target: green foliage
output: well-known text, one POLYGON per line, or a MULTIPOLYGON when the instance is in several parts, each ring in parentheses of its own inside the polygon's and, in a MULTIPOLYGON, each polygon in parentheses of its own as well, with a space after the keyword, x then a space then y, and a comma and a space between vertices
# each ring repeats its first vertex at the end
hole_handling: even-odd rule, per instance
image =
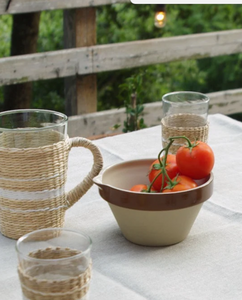
POLYGON ((124 100, 123 101, 124 105, 126 109, 126 120, 124 121, 124 125, 123 132, 127 132, 134 131, 147 127, 144 122, 144 120, 142 117, 142 112, 143 114, 144 107, 141 100, 139 96, 142 90, 142 85, 144 73, 139 73, 125 79, 125 82, 119 85, 119 90, 120 92, 119 97, 124 100))
POLYGON ((0 57, 6 57, 10 55, 11 36, 12 17, 8 15, 4 15, 0 16, 0 57))
MULTIPOLYGON (((63 49, 63 10, 56 10, 54 11, 42 11, 39 28, 38 52, 45 52, 50 51, 59 50, 63 49)), ((33 95, 32 108, 42 108, 56 110, 61 112, 65 112, 64 93, 64 78, 59 78, 55 79, 37 81, 33 82, 33 95)))
MULTIPOLYGON (((37 50, 39 52, 58 50, 63 49, 63 21, 62 17, 63 13, 60 9, 55 11, 45 11, 41 13, 41 18, 39 28, 39 36, 37 50)), ((64 80, 61 78, 57 79, 53 79, 33 82, 33 95, 32 108, 41 108, 52 109, 64 112, 65 111, 64 106, 64 80)), ((0 17, 0 57, 6 57, 10 55, 11 43, 11 37, 12 15, 4 15, 0 17)), ((0 88, 0 104, 4 103, 3 102, 3 87, 0 88)))
MULTIPOLYGON (((167 13, 167 25, 161 29, 154 27, 154 15, 155 5, 134 5, 130 3, 115 4, 97 7, 97 44, 118 43, 122 42, 190 34, 235 29, 241 29, 242 17, 242 4, 221 4, 217 5, 211 4, 174 4, 166 5, 167 13)), ((159 101, 165 93, 178 90, 194 90, 202 92, 211 92, 229 89, 241 88, 242 66, 242 53, 196 60, 186 60, 154 65, 145 67, 127 69, 109 72, 105 72, 97 74, 98 82, 98 110, 102 110, 124 106, 123 98, 118 95, 119 87, 125 80, 139 73, 145 73, 139 97, 145 103, 159 101)), ((63 11, 58 10, 42 12, 41 16, 38 47, 39 52, 63 49, 63 11)), ((40 107, 64 111, 64 79, 59 79, 33 82, 34 94, 33 107, 40 107)), ((0 57, 9 56, 10 50, 12 17, 4 14, 0 19, 0 57)), ((0 92, 0 105, 3 100, 1 87, 0 92)))
POLYGON ((54 10, 52 11, 44 11, 41 13, 41 17, 39 27, 38 52, 41 52, 59 50, 63 49, 63 11, 61 10, 54 10))
MULTIPOLYGON (((4 15, 0 16, 0 57, 8 57, 10 54, 11 36, 11 32, 12 20, 11 16, 7 15, 4 15)), ((0 106, 2 106, 4 98, 3 93, 3 87, 0 87, 0 106)))
POLYGON ((41 108, 59 111, 64 113, 65 112, 64 91, 64 80, 61 78, 57 79, 47 80, 40 81, 37 81, 33 83, 33 95, 32 108, 41 108))
POLYGON ((126 41, 142 40, 152 38, 154 37, 154 5, 142 5, 122 4, 112 5, 102 6, 98 7, 97 12, 97 20, 98 24, 97 29, 97 34, 98 44, 116 43, 126 41))
MULTIPOLYGON (((132 40, 140 40, 150 38, 166 37, 198 33, 235 29, 240 29, 241 25, 242 5, 234 5, 230 4, 222 5, 207 5, 202 4, 190 5, 166 5, 167 11, 167 23, 165 27, 161 29, 155 28, 153 24, 154 10, 154 5, 138 5, 120 4, 107 7, 100 7, 98 16, 99 16, 98 38, 100 35, 99 43, 114 43, 132 40), (111 22, 111 26, 107 25, 111 22)), ((235 88, 241 88, 241 84, 240 79, 242 75, 242 55, 239 54, 196 60, 186 60, 144 67, 136 69, 131 69, 115 72, 109 72, 98 74, 98 88, 99 92, 98 96, 99 110, 103 109, 107 109, 107 98, 110 107, 120 106, 120 102, 115 95, 118 88, 119 82, 123 82, 126 78, 139 71, 146 71, 146 77, 142 87, 143 88, 145 103, 159 101, 165 93, 178 90, 193 90, 203 92, 211 92, 235 88), (110 82, 108 78, 112 78, 110 82)))

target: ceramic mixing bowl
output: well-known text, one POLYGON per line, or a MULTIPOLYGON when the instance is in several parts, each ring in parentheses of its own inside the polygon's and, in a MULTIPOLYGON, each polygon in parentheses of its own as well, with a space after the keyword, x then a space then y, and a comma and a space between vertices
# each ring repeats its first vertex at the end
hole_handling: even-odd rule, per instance
POLYGON ((180 242, 186 238, 204 202, 211 197, 213 190, 213 174, 211 173, 207 178, 197 181, 198 187, 193 189, 179 192, 167 193, 153 193, 133 192, 128 190, 135 184, 149 184, 148 177, 148 171, 151 164, 155 159, 142 159, 127 161, 113 165, 105 169, 97 176, 93 180, 95 184, 99 187, 99 192, 102 198, 107 201, 120 228, 124 236, 130 241, 137 244, 149 246, 162 246, 171 245, 180 242))

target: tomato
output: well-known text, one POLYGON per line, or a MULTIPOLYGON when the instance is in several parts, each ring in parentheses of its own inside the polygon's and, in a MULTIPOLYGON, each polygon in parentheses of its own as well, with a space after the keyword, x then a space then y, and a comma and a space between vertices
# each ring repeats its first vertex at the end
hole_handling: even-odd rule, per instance
MULTIPOLYGON (((134 185, 130 190, 130 191, 139 192, 147 192, 149 187, 147 186, 149 185, 141 184, 136 184, 138 185, 134 185)), ((152 186, 151 188, 151 192, 157 192, 152 186)))
MULTIPOLYGON (((158 177, 159 172, 160 174, 161 168, 161 167, 158 159, 151 164, 149 172, 149 179, 150 183, 154 180, 156 176, 158 176, 152 185, 152 186, 156 191, 160 191, 161 190, 162 180, 163 175, 161 173, 158 177)), ((173 178, 178 174, 179 170, 176 161, 176 156, 172 154, 168 154, 167 156, 166 169, 167 173, 170 178, 173 178)), ((165 183, 166 186, 167 180, 166 176, 164 181, 165 183)), ((161 160, 161 162, 163 158, 162 156, 161 160)))
POLYGON ((201 179, 209 175, 213 168, 215 159, 214 160, 214 155, 213 151, 209 145, 203 142, 199 141, 191 144, 196 145, 191 147, 183 146, 179 148, 176 154, 176 162, 180 172, 180 174, 188 176, 194 179, 201 179))
POLYGON ((143 184, 136 184, 138 185, 134 185, 130 190, 130 191, 141 192, 148 190, 147 189, 147 185, 143 184))
POLYGON ((173 187, 170 189, 165 189, 161 192, 164 193, 171 192, 175 192, 182 191, 190 189, 197 187, 197 183, 191 178, 187 176, 183 175, 179 175, 171 180, 177 182, 177 184, 173 187))

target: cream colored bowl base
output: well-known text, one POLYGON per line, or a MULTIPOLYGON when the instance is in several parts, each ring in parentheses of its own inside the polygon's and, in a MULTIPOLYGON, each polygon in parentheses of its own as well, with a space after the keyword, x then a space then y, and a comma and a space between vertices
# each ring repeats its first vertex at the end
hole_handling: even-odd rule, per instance
POLYGON ((108 203, 125 238, 136 244, 147 246, 166 246, 178 243, 185 239, 189 233, 194 222, 201 208, 203 203, 186 208, 166 211, 147 211, 128 209, 108 203))

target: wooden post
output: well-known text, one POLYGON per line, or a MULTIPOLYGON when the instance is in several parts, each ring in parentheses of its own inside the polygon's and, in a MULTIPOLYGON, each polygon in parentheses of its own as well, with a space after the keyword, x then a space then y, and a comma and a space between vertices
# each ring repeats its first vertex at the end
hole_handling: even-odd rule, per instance
MULTIPOLYGON (((65 48, 70 48, 91 46, 96 44, 96 10, 95 7, 84 8, 72 10, 64 10, 64 44, 65 48)), ((69 77, 65 79, 65 87, 66 109, 66 115, 76 115, 89 113, 97 111, 97 91, 96 74, 92 74, 90 75, 85 75, 83 76, 77 75, 73 77, 69 77)))
MULTIPOLYGON (((31 13, 17 14, 13 15, 13 21, 11 39, 11 56, 20 56, 20 55, 36 53, 38 36, 39 30, 40 12, 35 12, 31 13)), ((3 110, 9 110, 26 108, 30 108, 32 103, 32 82, 18 83, 20 84, 6 85, 4 88, 4 97, 3 110)))

